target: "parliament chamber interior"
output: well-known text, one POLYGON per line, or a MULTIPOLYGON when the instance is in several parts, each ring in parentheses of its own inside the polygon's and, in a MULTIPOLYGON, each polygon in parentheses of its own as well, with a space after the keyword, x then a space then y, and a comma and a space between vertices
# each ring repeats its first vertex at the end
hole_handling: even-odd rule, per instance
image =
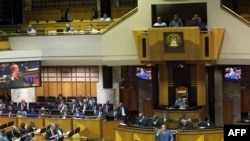
POLYGON ((164 141, 158 137, 163 125, 168 129, 173 136, 173 141, 224 141, 224 125, 250 125, 250 80, 249 51, 250 2, 246 0, 204 0, 176 1, 114 0, 28 0, 22 1, 16 0, 8 1, 0 0, 0 139, 5 137, 7 141, 31 141, 55 140, 62 141, 164 141), (169 26, 174 16, 178 15, 183 25, 176 27, 169 26), (192 18, 199 15, 200 22, 199 24, 192 18), (163 26, 154 26, 156 22, 166 24, 163 26), (158 16, 163 21, 158 21, 158 16))

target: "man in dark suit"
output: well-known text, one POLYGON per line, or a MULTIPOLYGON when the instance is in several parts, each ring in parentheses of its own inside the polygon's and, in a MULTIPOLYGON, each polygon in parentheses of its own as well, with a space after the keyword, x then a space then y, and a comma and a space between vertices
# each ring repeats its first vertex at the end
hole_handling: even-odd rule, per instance
POLYGON ((211 120, 209 116, 207 116, 204 121, 200 122, 198 125, 199 128, 214 128, 215 126, 213 122, 211 120))
POLYGON ((193 124, 191 120, 187 119, 180 119, 180 123, 178 125, 177 129, 182 130, 188 130, 193 129, 193 124))
POLYGON ((88 102, 86 98, 83 98, 82 102, 83 100, 82 104, 81 109, 83 112, 83 114, 85 110, 89 110, 90 104, 89 106, 88 102))
POLYGON ((16 126, 13 126, 11 130, 7 132, 7 136, 8 140, 12 141, 10 140, 18 138, 21 136, 20 132, 16 126))
POLYGON ((149 126, 154 127, 160 129, 162 124, 163 124, 163 119, 158 118, 158 115, 154 114, 156 115, 153 115, 153 117, 151 121, 150 122, 149 126))
POLYGON ((55 130, 56 132, 59 136, 63 136, 63 132, 64 134, 63 129, 58 125, 60 124, 55 124, 56 126, 55 130))
POLYGON ((76 103, 76 100, 74 99, 73 98, 71 103, 69 103, 69 110, 71 111, 72 115, 76 109, 76 108, 80 107, 79 103, 76 103))
POLYGON ((147 118, 141 113, 140 112, 136 120, 136 125, 140 126, 141 127, 147 127, 149 125, 149 121, 148 118, 147 118))
POLYGON ((122 120, 126 120, 129 116, 129 110, 126 106, 125 107, 121 101, 120 104, 117 110, 118 112, 118 118, 122 120))
POLYGON ((16 116, 17 111, 15 111, 11 105, 8 105, 8 109, 5 111, 6 112, 4 113, 10 117, 16 116))
POLYGON ((113 104, 110 104, 109 100, 107 100, 105 104, 104 103, 102 108, 104 113, 107 114, 111 111, 113 110, 113 104))
POLYGON ((54 123, 51 123, 50 126, 49 130, 48 128, 45 135, 45 139, 48 140, 52 140, 56 139, 58 135, 57 134, 56 130, 55 129, 56 127, 54 123))
POLYGON ((99 105, 97 104, 95 100, 93 100, 92 103, 92 105, 90 105, 89 110, 95 111, 93 112, 96 113, 96 111, 98 111, 98 109, 99 105))
POLYGON ((119 120, 118 114, 119 116, 119 114, 116 106, 113 106, 113 110, 109 112, 107 116, 112 117, 114 117, 114 120, 119 120))

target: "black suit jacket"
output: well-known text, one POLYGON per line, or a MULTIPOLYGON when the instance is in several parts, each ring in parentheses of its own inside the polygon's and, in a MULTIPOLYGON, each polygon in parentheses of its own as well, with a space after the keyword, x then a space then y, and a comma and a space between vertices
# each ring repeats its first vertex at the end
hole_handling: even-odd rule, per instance
MULTIPOLYGON (((48 140, 54 140, 55 138, 56 137, 52 137, 52 133, 50 128, 46 130, 45 139, 48 140)), ((55 130, 52 130, 54 134, 54 136, 58 134, 57 133, 55 130)))
POLYGON ((159 128, 161 128, 161 126, 163 123, 163 119, 158 118, 157 120, 151 120, 149 126, 159 128))
POLYGON ((129 109, 127 107, 123 106, 119 106, 117 110, 118 112, 118 118, 120 119, 124 119, 129 116, 129 109), (126 115, 127 116, 123 116, 122 113, 122 108, 123 108, 126 115))
POLYGON ((69 106, 69 110, 73 113, 74 112, 76 108, 80 107, 80 104, 79 103, 70 103, 69 106), (72 105, 74 104, 74 106, 72 105), (73 108, 74 108, 74 109, 73 110, 73 108))
POLYGON ((143 120, 142 120, 138 118, 136 121, 136 125, 143 127, 147 127, 149 124, 149 118, 148 120, 145 116, 143 120))
POLYGON ((22 135, 19 134, 21 133, 15 132, 12 130, 11 130, 6 133, 8 140, 12 141, 10 140, 13 140, 11 139, 15 137, 18 138, 22 135))
POLYGON ((113 111, 113 104, 104 104, 102 108, 104 113, 107 114, 111 111, 113 111), (106 106, 108 111, 107 113, 106 108, 106 106), (108 106, 108 107, 107 108, 107 106, 108 106))

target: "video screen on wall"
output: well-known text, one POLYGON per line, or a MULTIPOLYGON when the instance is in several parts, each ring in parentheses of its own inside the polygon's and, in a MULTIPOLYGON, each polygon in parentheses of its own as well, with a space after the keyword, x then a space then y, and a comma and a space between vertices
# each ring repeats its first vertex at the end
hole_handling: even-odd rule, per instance
POLYGON ((225 80, 236 80, 237 81, 242 79, 241 76, 241 67, 239 66, 226 66, 224 69, 224 76, 225 80))
POLYGON ((205 3, 182 3, 178 4, 155 4, 151 5, 152 27, 157 21, 157 17, 160 16, 163 22, 164 22, 169 26, 170 21, 174 19, 174 15, 178 15, 179 19, 181 19, 183 23, 183 26, 195 26, 195 24, 192 19, 195 16, 193 15, 198 15, 200 18, 202 22, 201 28, 204 30, 208 29, 207 28, 207 4, 205 3))
POLYGON ((24 62, 0 62, 0 89, 12 89, 19 88, 36 87, 41 86, 41 61, 28 61, 24 62))
POLYGON ((143 66, 139 66, 137 67, 136 68, 136 77, 140 80, 152 80, 152 67, 143 66))

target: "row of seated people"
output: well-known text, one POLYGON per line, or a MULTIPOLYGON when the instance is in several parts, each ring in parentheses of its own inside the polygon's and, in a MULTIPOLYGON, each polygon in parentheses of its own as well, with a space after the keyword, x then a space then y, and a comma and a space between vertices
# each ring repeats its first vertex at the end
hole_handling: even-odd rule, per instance
MULTIPOLYGON (((160 129, 163 123, 164 124, 166 121, 166 119, 158 118, 158 115, 154 114, 152 118, 145 117, 143 114, 144 113, 139 113, 138 118, 137 116, 136 122, 133 126, 133 127, 137 127, 156 128, 160 129)), ((194 129, 192 120, 188 119, 180 118, 179 121, 177 128, 179 130, 187 130, 194 129)), ((205 120, 199 122, 198 124, 198 128, 202 129, 203 128, 214 128, 215 126, 213 122, 211 121, 209 116, 208 115, 205 119, 205 120)))
POLYGON ((12 141, 18 139, 21 141, 33 141, 34 133, 44 133, 45 131, 45 139, 47 140, 51 140, 55 139, 59 141, 62 140, 63 140, 64 137, 70 137, 80 132, 80 127, 77 128, 71 131, 69 131, 65 133, 63 129, 61 128, 60 128, 59 124, 52 123, 49 125, 44 127, 38 128, 36 126, 34 122, 32 121, 27 125, 23 122, 20 123, 19 127, 16 127, 14 124, 11 129, 6 131, 5 129, 1 130, 0 139, 0 141, 12 141))
POLYGON ((114 118, 112 119, 127 119, 125 118, 129 116, 129 109, 126 107, 121 103, 118 107, 114 105, 109 103, 109 99, 105 104, 97 104, 95 99, 91 99, 83 98, 82 101, 77 101, 74 99, 69 103, 65 103, 64 100, 61 100, 60 103, 55 103, 48 105, 48 103, 42 103, 46 105, 46 107, 42 107, 38 109, 35 108, 30 105, 28 109, 27 104, 23 99, 18 105, 17 110, 16 110, 12 107, 15 105, 8 105, 7 109, 3 109, 2 105, 1 107, 0 105, 0 115, 5 116, 9 116, 9 117, 13 116, 24 117, 61 117, 65 118, 69 117, 78 118, 90 117, 91 116, 99 118, 112 117, 114 118))
POLYGON ((27 126, 23 121, 22 123, 20 123, 19 127, 17 127, 14 125, 12 125, 11 129, 8 130, 4 129, 1 130, 0 140, 3 141, 12 141, 18 138, 20 138, 21 141, 32 141, 33 135, 34 137, 34 132, 36 129, 35 123, 34 122, 30 122, 27 126))

